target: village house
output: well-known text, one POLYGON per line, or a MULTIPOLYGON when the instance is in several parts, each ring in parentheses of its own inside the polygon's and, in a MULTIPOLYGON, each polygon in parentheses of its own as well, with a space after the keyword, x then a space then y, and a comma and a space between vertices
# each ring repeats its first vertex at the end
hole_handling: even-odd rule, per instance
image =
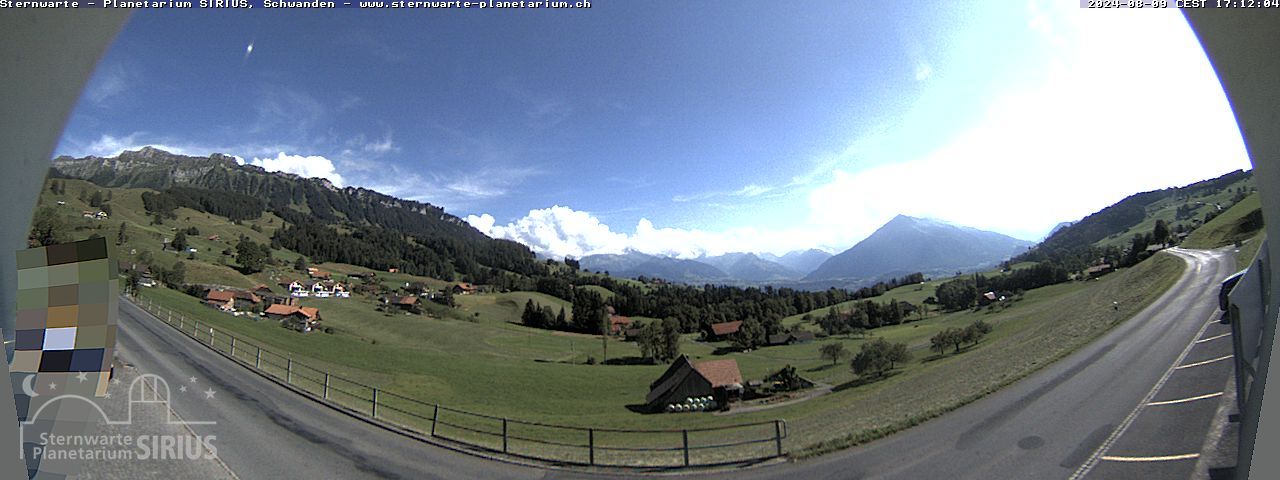
POLYGON ((244 311, 251 310, 255 307, 261 305, 263 302, 262 298, 252 292, 244 291, 234 291, 234 309, 244 311))
POLYGON ((463 295, 476 293, 477 287, 470 283, 463 282, 456 284, 452 287, 454 294, 461 294, 463 295))
POLYGON ((646 397, 646 405, 650 411, 672 411, 671 407, 687 403, 688 399, 711 397, 717 404, 722 406, 740 398, 743 390, 743 379, 736 360, 731 359, 691 362, 687 356, 682 355, 656 380, 650 386, 651 390, 646 397))
POLYGON ((709 334, 706 339, 708 341, 714 341, 723 340, 739 331, 743 322, 741 321, 732 321, 730 322, 715 323, 711 325, 709 334))
POLYGON ((633 321, 629 317, 616 315, 610 315, 609 322, 610 329, 609 333, 613 335, 621 335, 629 328, 633 321))
POLYGON ((321 270, 317 268, 313 267, 307 267, 308 276, 314 279, 319 279, 328 280, 331 275, 329 272, 321 270))
POLYGON ((404 311, 414 311, 419 303, 419 297, 413 296, 399 296, 395 297, 384 298, 384 303, 404 311))
POLYGON ((313 307, 302 307, 287 305, 276 304, 268 307, 264 313, 268 318, 281 321, 282 326, 302 332, 309 332, 318 328, 321 317, 318 309, 313 307))
POLYGON ((275 294, 268 286, 263 284, 259 284, 249 291, 255 294, 261 296, 267 296, 275 294))
POLYGON ((235 293, 230 291, 211 289, 206 294, 204 298, 204 303, 215 308, 228 312, 235 310, 235 293))

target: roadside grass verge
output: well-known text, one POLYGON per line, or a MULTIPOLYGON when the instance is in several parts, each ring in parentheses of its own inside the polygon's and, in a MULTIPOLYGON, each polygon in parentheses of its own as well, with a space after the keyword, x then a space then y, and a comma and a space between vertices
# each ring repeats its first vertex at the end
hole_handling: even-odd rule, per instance
POLYGON ((794 436, 788 439, 793 457, 804 458, 868 442, 921 423, 955 409, 1006 386, 1075 351, 1137 313, 1155 300, 1177 281, 1185 267, 1184 261, 1169 254, 1160 254, 1130 269, 1104 277, 1095 288, 1081 289, 1064 294, 1024 309, 1010 311, 996 323, 996 333, 1016 322, 1030 324, 1036 327, 1019 329, 1005 337, 984 342, 979 348, 950 358, 929 363, 938 365, 911 375, 900 375, 844 398, 840 403, 845 408, 832 408, 825 414, 792 421, 794 436), (1112 301, 1120 304, 1118 311, 1112 309, 1112 301))

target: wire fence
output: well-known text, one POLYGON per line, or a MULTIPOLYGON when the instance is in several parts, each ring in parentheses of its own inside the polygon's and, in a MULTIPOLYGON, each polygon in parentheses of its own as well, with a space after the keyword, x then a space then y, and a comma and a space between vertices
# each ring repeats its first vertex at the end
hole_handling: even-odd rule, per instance
POLYGON ((153 303, 150 299, 135 298, 133 304, 203 345, 248 368, 255 370, 304 392, 317 401, 346 410, 358 416, 384 423, 424 437, 433 437, 497 453, 560 464, 590 466, 653 468, 673 468, 751 463, 784 456, 782 442, 788 435, 786 421, 776 420, 696 429, 627 429, 582 427, 535 422, 471 412, 417 399, 345 378, 310 366, 176 311, 153 303))

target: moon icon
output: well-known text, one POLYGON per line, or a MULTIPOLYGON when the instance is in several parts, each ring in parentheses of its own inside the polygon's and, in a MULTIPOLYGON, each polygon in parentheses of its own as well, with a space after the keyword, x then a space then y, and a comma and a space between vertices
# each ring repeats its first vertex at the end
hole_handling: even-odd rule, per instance
POLYGON ((32 381, 36 376, 34 373, 25 377, 22 382, 22 387, 23 393, 29 397, 34 398, 38 396, 38 395, 34 390, 32 386, 32 381))

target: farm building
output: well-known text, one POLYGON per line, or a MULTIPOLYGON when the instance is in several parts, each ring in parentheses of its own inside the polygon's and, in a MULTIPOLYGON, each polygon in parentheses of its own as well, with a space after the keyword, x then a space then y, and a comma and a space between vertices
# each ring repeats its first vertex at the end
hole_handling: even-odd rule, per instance
POLYGON ((238 310, 250 310, 254 307, 263 303, 262 298, 252 292, 244 291, 234 291, 234 307, 238 310))
POLYGON ((419 298, 415 296, 401 296, 399 297, 391 297, 385 300, 387 303, 404 311, 413 311, 418 306, 419 298))
POLYGON ((1110 264, 1105 263, 1089 267, 1084 272, 1088 278, 1093 278, 1098 277, 1114 271, 1114 267, 1110 264))
POLYGON ((710 334, 707 338, 708 341, 722 340, 733 334, 738 332, 743 322, 741 321, 732 321, 730 322, 715 323, 710 326, 710 334))
POLYGON ((688 398, 712 397, 718 405, 725 405, 730 401, 740 398, 743 388, 743 379, 736 361, 732 359, 692 362, 684 355, 676 359, 664 374, 651 384, 651 390, 646 397, 646 405, 652 411, 665 411, 668 405, 685 403, 688 398))
POLYGON ((454 294, 469 294, 476 293, 477 287, 471 283, 467 283, 466 282, 455 284, 452 288, 454 294))
POLYGON ((768 344, 772 346, 781 345, 788 345, 810 343, 816 339, 816 335, 812 332, 804 331, 801 330, 788 333, 775 334, 768 337, 768 344))
POLYGON ((222 290, 211 289, 206 294, 203 301, 208 305, 224 311, 233 311, 236 305, 235 300, 235 292, 222 290))
POLYGON ((609 320, 610 330, 610 334, 617 335, 623 334, 630 326, 632 322, 630 318, 625 316, 610 315, 609 320))
POLYGON ((269 318, 281 321, 283 326, 303 332, 309 332, 317 328, 321 319, 320 314, 318 309, 313 307, 300 307, 288 305, 275 304, 268 307, 264 313, 269 318))
POLYGON ((274 292, 268 286, 263 284, 259 284, 249 291, 255 294, 261 296, 272 295, 274 292))

